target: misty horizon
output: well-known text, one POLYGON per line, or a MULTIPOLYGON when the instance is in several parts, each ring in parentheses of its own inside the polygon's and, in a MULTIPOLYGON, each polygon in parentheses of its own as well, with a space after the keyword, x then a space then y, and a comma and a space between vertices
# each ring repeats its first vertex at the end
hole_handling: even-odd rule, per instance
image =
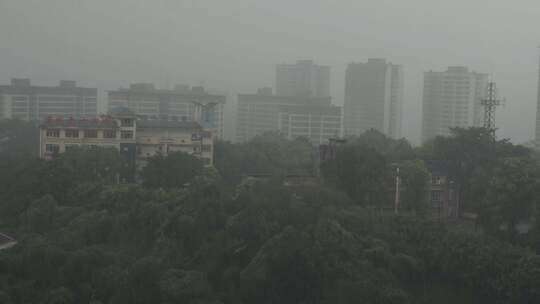
POLYGON ((540 19, 536 17, 540 5, 531 1, 518 6, 501 1, 434 3, 430 1, 395 3, 388 1, 341 1, 337 3, 326 1, 274 1, 270 3, 246 1, 213 2, 191 1, 98 1, 75 3, 71 1, 21 1, 5 0, 0 5, 0 35, 3 39, 0 49, 0 83, 7 84, 10 78, 21 77, 31 78, 35 85, 56 85, 60 79, 74 79, 82 86, 97 87, 100 91, 100 110, 104 110, 105 92, 137 82, 153 82, 157 87, 170 88, 177 83, 200 85, 226 92, 230 97, 240 93, 253 93, 260 87, 274 87, 275 65, 305 59, 331 67, 331 95, 335 104, 343 105, 345 68, 349 62, 365 62, 369 58, 385 58, 392 63, 404 66, 405 91, 403 112, 403 135, 415 144, 419 144, 421 121, 423 71, 444 71, 449 66, 466 66, 471 70, 490 74, 500 89, 500 95, 506 98, 506 105, 497 109, 498 136, 519 143, 533 139, 536 113, 538 54, 540 19))

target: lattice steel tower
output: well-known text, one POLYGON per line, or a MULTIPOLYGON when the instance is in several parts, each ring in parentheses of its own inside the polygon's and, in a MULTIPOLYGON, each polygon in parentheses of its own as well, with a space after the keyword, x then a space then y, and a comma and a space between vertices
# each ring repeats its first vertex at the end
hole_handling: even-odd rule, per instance
POLYGON ((496 83, 490 81, 487 86, 487 92, 486 97, 481 100, 481 104, 483 105, 484 109, 484 128, 490 130, 494 130, 495 126, 495 111, 497 106, 501 105, 503 101, 497 98, 497 90, 496 83))

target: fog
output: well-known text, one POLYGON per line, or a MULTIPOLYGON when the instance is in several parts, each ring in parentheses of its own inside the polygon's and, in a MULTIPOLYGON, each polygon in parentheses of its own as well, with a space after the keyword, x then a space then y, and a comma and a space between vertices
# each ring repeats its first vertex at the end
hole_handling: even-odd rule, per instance
POLYGON ((126 0, 0 0, 0 83, 7 83, 11 77, 30 77, 35 84, 55 84, 60 79, 73 79, 84 85, 98 87, 101 91, 127 85, 132 82, 147 81, 165 87, 180 83, 205 86, 233 93, 252 92, 258 87, 274 85, 274 64, 312 58, 316 63, 332 66, 331 89, 335 103, 343 104, 344 71, 347 63, 364 61, 371 57, 384 57, 395 63, 405 65, 404 135, 414 142, 420 141, 422 72, 429 70, 443 70, 449 65, 465 65, 476 71, 491 73, 507 103, 497 112, 500 137, 508 137, 517 142, 529 141, 534 135, 536 103, 538 54, 537 46, 540 42, 540 2, 525 0, 515 2, 506 0, 476 1, 457 0, 451 1, 417 0, 404 1, 372 0, 354 1, 279 0, 269 1, 237 0, 222 1, 126 0))

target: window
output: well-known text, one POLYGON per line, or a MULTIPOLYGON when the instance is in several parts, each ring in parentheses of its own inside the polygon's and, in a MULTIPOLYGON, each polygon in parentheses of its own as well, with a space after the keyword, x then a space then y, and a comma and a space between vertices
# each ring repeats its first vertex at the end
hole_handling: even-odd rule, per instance
POLYGON ((212 146, 207 144, 203 145, 202 146, 202 151, 205 152, 211 152, 212 146))
POLYGON ((57 144, 46 144, 45 147, 46 152, 56 154, 59 152, 59 145, 57 144))
POLYGON ((70 138, 78 138, 79 136, 79 130, 66 130, 65 133, 65 137, 70 138))
POLYGON ((112 130, 104 130, 103 133, 103 137, 106 138, 116 138, 116 131, 112 130))
POLYGON ((133 132, 131 131, 121 131, 121 138, 124 139, 132 139, 133 137, 133 132))
POLYGON ((432 184, 435 185, 440 185, 442 184, 442 180, 440 176, 432 176, 432 184))
POLYGON ((46 132, 46 136, 49 137, 60 137, 60 131, 58 130, 47 130, 46 132))
POLYGON ((133 125, 133 120, 131 119, 122 119, 121 122, 121 126, 126 127, 132 127, 133 125))
POLYGON ((84 133, 84 137, 87 138, 97 138, 97 130, 85 130, 84 133))
POLYGON ((441 196, 441 191, 432 191, 431 194, 431 201, 434 202, 440 202, 441 200, 442 194, 441 196))

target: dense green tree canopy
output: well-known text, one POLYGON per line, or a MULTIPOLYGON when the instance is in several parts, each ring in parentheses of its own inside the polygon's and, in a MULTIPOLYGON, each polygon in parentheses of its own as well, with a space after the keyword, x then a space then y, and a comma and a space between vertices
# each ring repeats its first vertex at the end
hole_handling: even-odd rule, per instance
POLYGON ((538 236, 523 240, 513 228, 515 223, 535 214, 539 166, 531 153, 511 144, 485 139, 485 144, 498 146, 502 152, 488 162, 476 154, 488 147, 468 148, 458 156, 449 152, 472 139, 480 130, 459 130, 463 135, 442 139, 422 151, 414 150, 405 142, 388 139, 373 131, 339 148, 336 159, 322 164, 324 182, 316 186, 298 187, 285 185, 279 178, 240 183, 240 175, 259 171, 274 175, 312 169, 313 147, 303 140, 289 141, 274 134, 266 135, 245 144, 219 143, 216 153, 216 171, 204 170, 200 162, 182 153, 151 159, 147 171, 140 172, 145 184, 124 184, 117 178, 124 168, 117 152, 105 149, 75 149, 51 161, 22 158, 17 162, 0 158, 0 230, 16 237, 18 244, 10 249, 0 251, 0 302, 5 303, 284 303, 540 303, 540 257, 518 243, 536 249, 538 236), (426 154, 460 164, 454 169, 470 184, 482 173, 487 178, 470 189, 489 187, 475 193, 484 212, 480 214, 484 234, 458 230, 453 223, 446 225, 430 220, 426 196, 429 175, 422 160, 426 154), (370 208, 393 199, 396 166, 400 168, 402 213, 398 216, 382 212, 374 218, 370 208))
POLYGON ((239 182, 243 175, 250 175, 267 174, 272 175, 295 174, 310 174, 314 172, 315 149, 306 139, 300 138, 290 141, 279 134, 274 132, 270 132, 256 137, 249 142, 237 144, 233 144, 226 142, 217 142, 215 150, 215 166, 226 182, 234 184, 239 182))
POLYGON ((203 171, 204 166, 201 160, 193 156, 183 152, 173 152, 175 153, 170 153, 166 156, 159 154, 148 159, 146 166, 142 169, 141 176, 144 186, 154 188, 171 188, 183 186, 193 180, 196 176, 200 175, 203 171))
POLYGON ((18 120, 0 119, 0 155, 3 159, 23 156, 30 157, 37 157, 39 150, 39 131, 37 123, 18 120))

